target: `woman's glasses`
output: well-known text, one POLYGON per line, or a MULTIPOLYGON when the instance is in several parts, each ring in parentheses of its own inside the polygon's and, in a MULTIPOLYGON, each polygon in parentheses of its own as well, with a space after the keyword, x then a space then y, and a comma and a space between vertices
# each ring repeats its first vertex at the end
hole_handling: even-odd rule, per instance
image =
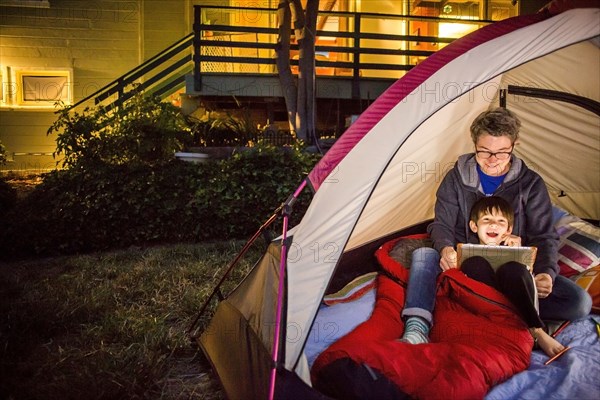
POLYGON ((476 153, 479 158, 484 159, 488 159, 494 156, 499 160, 505 160, 507 159, 511 156, 513 149, 511 146, 511 150, 507 152, 492 152, 480 150, 476 150, 476 153))

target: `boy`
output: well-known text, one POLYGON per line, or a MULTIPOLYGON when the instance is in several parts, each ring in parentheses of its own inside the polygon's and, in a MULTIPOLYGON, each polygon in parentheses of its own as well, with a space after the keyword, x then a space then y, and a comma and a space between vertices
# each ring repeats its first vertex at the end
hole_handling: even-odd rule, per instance
MULTIPOLYGON (((549 335, 543 329, 544 325, 535 307, 535 294, 533 277, 524 265, 513 261, 503 264, 495 273, 488 261, 484 257, 477 256, 469 258, 462 263, 461 270, 469 277, 493 287, 503 293, 515 306, 528 326, 530 332, 542 350, 551 357, 563 350, 564 346, 549 335)), ((514 222, 514 211, 508 202, 496 195, 479 199, 473 206, 470 214, 469 227, 478 236, 480 244, 494 245, 521 246, 521 238, 511 234, 514 222)))

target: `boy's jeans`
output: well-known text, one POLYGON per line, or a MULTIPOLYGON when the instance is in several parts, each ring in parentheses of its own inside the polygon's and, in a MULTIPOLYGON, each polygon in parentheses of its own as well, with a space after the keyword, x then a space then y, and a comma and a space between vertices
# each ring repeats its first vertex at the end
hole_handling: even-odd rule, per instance
POLYGON ((433 321, 432 314, 435 304, 437 276, 443 271, 440 267, 440 255, 434 248, 424 247, 415 250, 412 254, 412 258, 407 289, 405 305, 404 309, 401 314, 403 318, 414 316, 418 316, 424 318, 432 327, 433 321))

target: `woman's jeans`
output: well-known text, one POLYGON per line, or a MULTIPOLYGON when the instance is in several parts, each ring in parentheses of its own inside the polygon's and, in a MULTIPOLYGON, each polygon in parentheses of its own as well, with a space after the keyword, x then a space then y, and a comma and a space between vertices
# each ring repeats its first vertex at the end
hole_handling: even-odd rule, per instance
POLYGON ((569 279, 563 276, 559 275, 555 278, 551 294, 548 297, 539 299, 539 312, 542 320, 551 321, 574 320, 585 317, 590 313, 592 305, 592 300, 590 295, 585 290, 569 279))
POLYGON ((434 325, 432 314, 434 308, 435 302, 437 282, 437 277, 442 271, 440 267, 440 255, 434 248, 424 247, 415 250, 412 254, 412 258, 406 295, 405 306, 401 314, 403 318, 414 316, 418 316, 423 318, 429 322, 430 326, 434 325))
MULTIPOLYGON (((417 249, 413 252, 408 284, 407 288, 405 306, 402 312, 402 317, 418 316, 423 318, 433 325, 433 318, 432 314, 434 310, 437 285, 437 277, 442 271, 440 267, 440 256, 436 249, 425 247, 417 249)), ((574 320, 585 317, 591 311, 592 301, 590 295, 584 290, 569 279, 559 275, 555 278, 552 293, 546 298, 539 298, 539 311, 541 319, 547 321, 574 320)))

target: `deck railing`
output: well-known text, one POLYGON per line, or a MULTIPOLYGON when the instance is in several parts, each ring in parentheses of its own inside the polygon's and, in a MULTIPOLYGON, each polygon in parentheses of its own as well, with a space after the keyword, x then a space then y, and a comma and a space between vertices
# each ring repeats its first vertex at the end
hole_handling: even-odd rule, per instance
MULTIPOLYGON (((464 30, 475 30, 491 22, 481 20, 369 13, 320 11, 318 26, 328 26, 320 21, 333 20, 336 30, 316 29, 316 75, 350 76, 357 81, 362 77, 379 78, 397 78, 443 46, 453 41, 457 37, 444 37, 442 27, 459 27, 464 30)), ((278 30, 275 23, 277 10, 269 8, 253 8, 206 6, 195 5, 194 10, 194 89, 200 92, 202 85, 202 74, 214 72, 226 72, 243 73, 242 66, 254 73, 275 73, 275 50, 278 30)), ((291 49, 292 54, 298 51, 298 44, 292 44, 291 49)), ((291 63, 294 69, 298 64, 297 59, 292 58, 291 63)))
MULTIPOLYGON (((101 104, 108 107, 119 106, 141 89, 157 95, 167 95, 184 86, 185 76, 193 73, 194 90, 198 92, 202 90, 202 75, 213 73, 244 74, 276 74, 275 50, 278 30, 276 24, 277 10, 270 8, 256 8, 195 5, 193 32, 175 43, 163 51, 96 92, 77 102, 76 107, 93 100, 95 105, 101 104)), ((444 28, 459 27, 463 30, 475 30, 491 22, 481 20, 370 13, 320 11, 316 34, 316 75, 352 77, 355 88, 361 78, 381 78, 396 79, 427 57, 456 38, 444 36, 444 28)), ((291 43, 291 55, 298 54, 298 44, 291 43)), ((298 60, 292 56, 291 63, 293 70, 297 69, 298 60)))

